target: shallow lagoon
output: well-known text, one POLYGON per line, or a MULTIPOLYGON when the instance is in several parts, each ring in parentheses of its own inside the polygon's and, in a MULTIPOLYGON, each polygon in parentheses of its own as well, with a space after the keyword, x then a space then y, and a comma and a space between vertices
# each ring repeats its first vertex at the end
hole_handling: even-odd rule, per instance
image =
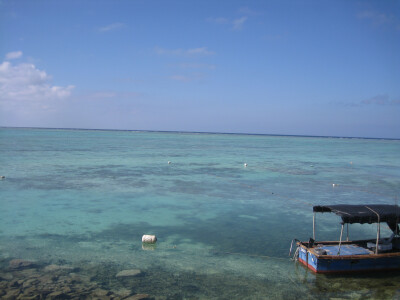
MULTIPOLYGON (((61 270, 66 277, 73 273, 87 278, 86 285, 95 284, 105 290, 148 294, 155 299, 229 299, 364 298, 389 299, 400 297, 400 273, 347 276, 314 275, 287 257, 292 238, 307 240, 312 233, 312 205, 334 203, 395 203, 400 189, 400 140, 349 139, 302 137, 121 131, 18 129, 0 129, 0 174, 7 177, 0 182, 0 277, 5 281, 26 276, 27 270, 10 270, 10 261, 15 258, 35 261, 35 274, 45 274, 45 267, 51 264, 69 267, 61 270), (157 234, 158 241, 155 247, 142 247, 141 238, 142 234, 157 234), (141 269, 140 276, 121 279, 115 275, 123 269, 141 269)), ((324 213, 317 219, 317 238, 335 239, 339 237, 339 219, 324 213)), ((371 225, 350 227, 350 238, 374 237, 376 227, 371 225)))

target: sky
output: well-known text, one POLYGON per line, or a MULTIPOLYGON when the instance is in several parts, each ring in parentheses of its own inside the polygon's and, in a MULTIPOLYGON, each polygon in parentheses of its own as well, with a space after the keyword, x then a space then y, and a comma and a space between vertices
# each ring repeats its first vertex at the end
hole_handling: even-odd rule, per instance
POLYGON ((60 0, 56 1, 0 0, 0 126, 179 131, 363 137, 400 138, 400 1, 304 1, 290 1, 186 0, 176 1, 96 0, 90 1, 60 0))

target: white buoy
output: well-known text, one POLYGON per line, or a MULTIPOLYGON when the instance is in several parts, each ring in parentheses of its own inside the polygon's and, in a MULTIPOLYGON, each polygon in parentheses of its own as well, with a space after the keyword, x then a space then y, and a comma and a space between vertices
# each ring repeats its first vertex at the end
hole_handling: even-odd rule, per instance
POLYGON ((171 161, 168 161, 168 164, 171 164, 171 161))
POLYGON ((334 182, 332 185, 332 187, 336 187, 337 186, 334 182))
POLYGON ((246 163, 244 163, 244 167, 247 167, 248 164, 246 163))
POLYGON ((157 239, 155 235, 143 235, 142 238, 142 243, 148 243, 152 244, 156 243, 157 239))
POLYGON ((5 179, 5 176, 0 176, 0 180, 5 179))

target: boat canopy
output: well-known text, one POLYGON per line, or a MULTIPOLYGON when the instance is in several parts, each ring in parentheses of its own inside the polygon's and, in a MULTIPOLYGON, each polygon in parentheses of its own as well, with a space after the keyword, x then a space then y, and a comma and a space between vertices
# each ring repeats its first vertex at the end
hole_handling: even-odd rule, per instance
POLYGON ((375 204, 367 205, 346 205, 345 204, 341 205, 313 206, 313 212, 332 212, 336 214, 341 217, 343 223, 359 223, 361 224, 366 223, 370 224, 380 222, 387 222, 387 223, 392 231, 397 233, 399 232, 398 223, 400 223, 400 207, 397 205, 379 205, 375 204))

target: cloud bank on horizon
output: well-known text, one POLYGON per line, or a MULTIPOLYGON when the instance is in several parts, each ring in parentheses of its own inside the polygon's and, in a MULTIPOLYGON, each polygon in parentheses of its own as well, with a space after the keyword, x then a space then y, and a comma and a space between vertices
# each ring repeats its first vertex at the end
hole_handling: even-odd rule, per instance
POLYGON ((109 0, 101 0, 95 4, 64 1, 19 2, 2 2, 0 13, 0 55, 4 58, 0 63, 0 126, 23 126, 231 132, 380 137, 400 138, 400 5, 394 1, 374 2, 295 3, 288 1, 273 3, 248 2, 245 8, 240 1, 191 3, 152 1, 145 3, 120 1, 111 7, 109 0))

